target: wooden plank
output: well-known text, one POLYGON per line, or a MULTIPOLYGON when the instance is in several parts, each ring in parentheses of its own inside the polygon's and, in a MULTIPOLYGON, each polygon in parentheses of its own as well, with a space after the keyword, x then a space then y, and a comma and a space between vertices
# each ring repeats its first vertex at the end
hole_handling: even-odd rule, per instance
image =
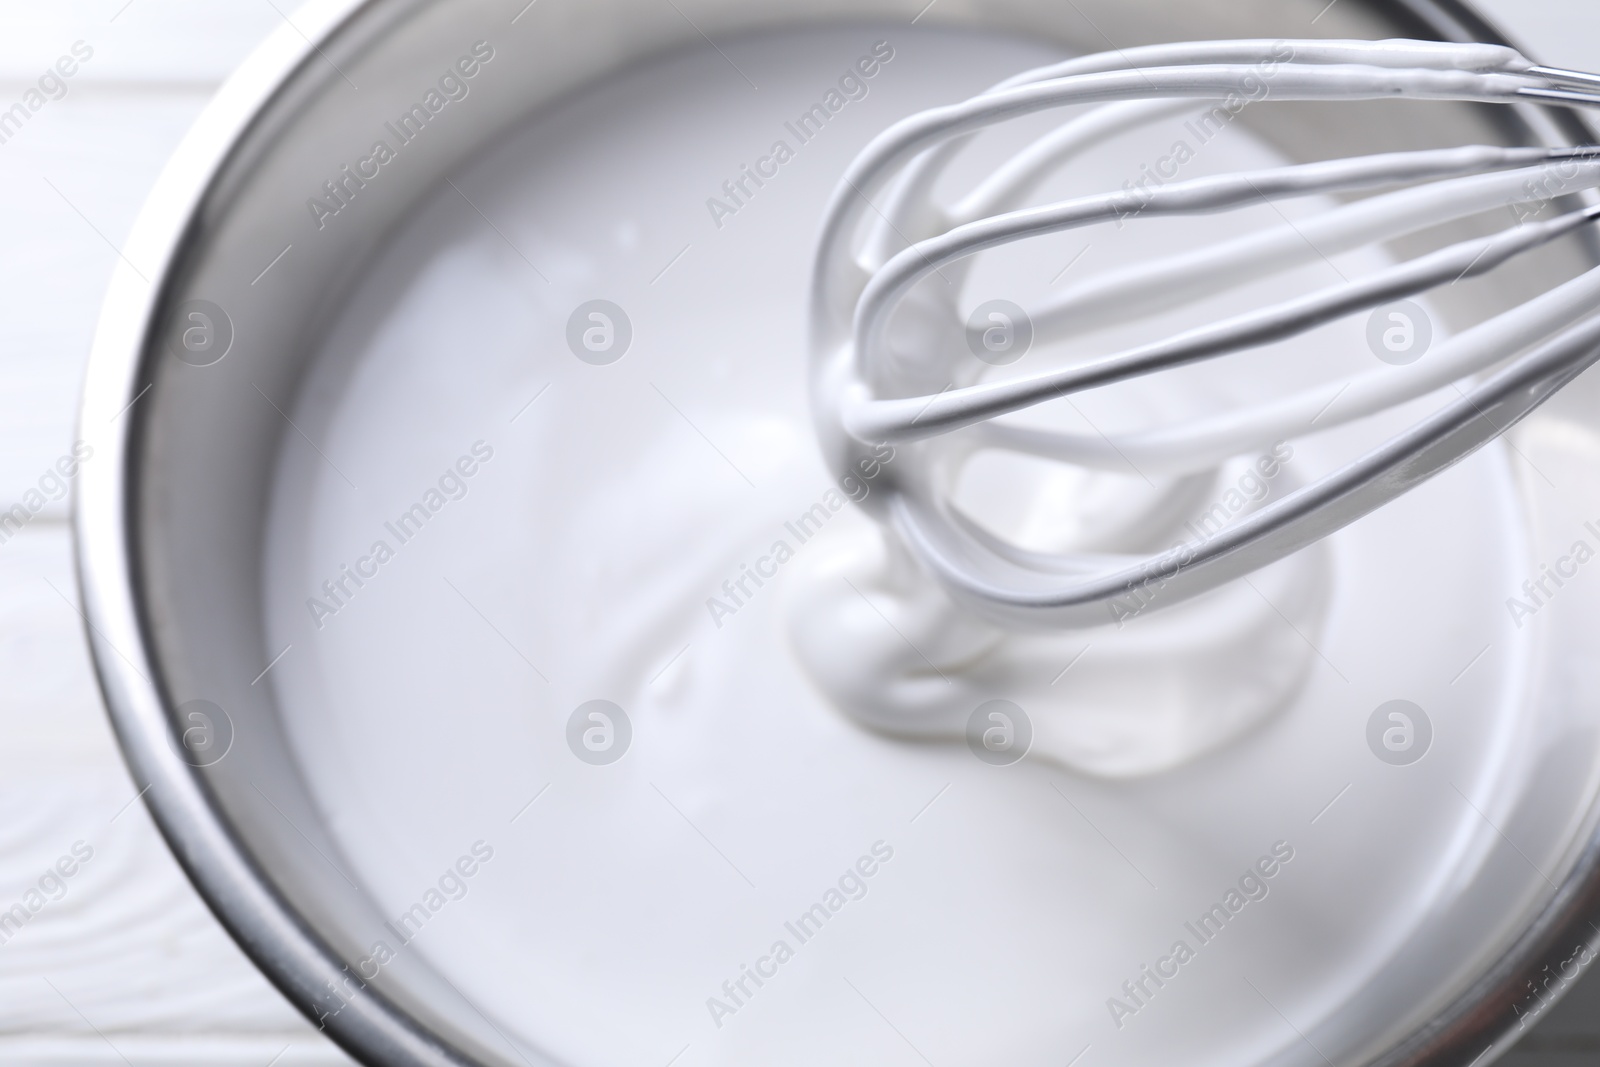
POLYGON ((40 522, 0 546, 0 675, 8 679, 0 719, 0 920, 0 975, 0 1062, 9 1064, 235 1063, 259 1066, 289 1046, 281 1063, 330 1064, 348 1062, 268 985, 206 910, 162 842, 116 750, 91 677, 72 574, 70 542, 65 525, 40 522))
MULTIPOLYGON (((267 985, 204 909, 160 841, 116 752, 93 686, 76 610, 63 503, 51 501, 24 533, 0 545, 0 676, 8 680, 0 706, 0 910, 57 889, 39 882, 79 842, 94 852, 0 949, 0 1064, 262 1066, 348 1063, 267 985)), ((94 51, 67 81, 65 97, 44 104, 19 134, 0 145, 0 193, 9 207, 0 226, 0 509, 20 500, 71 446, 82 368, 106 278, 146 191, 210 91, 292 7, 283 0, 220 3, 215 0, 11 0, 0 9, 0 109, 15 102, 79 40, 94 51)), ((1600 7, 1587 0, 1480 0, 1486 14, 1501 20, 1543 61, 1600 69, 1600 7)), ((1588 1061, 1600 1044, 1600 984, 1589 979, 1505 1062, 1531 1067, 1588 1061)))
MULTIPOLYGON (((0 543, 0 671, 9 680, 0 717, 0 912, 21 904, 29 921, 0 933, 0 1063, 47 1065, 151 1064, 330 1065, 350 1062, 269 987, 205 909, 159 838, 114 746, 92 678, 77 608, 64 501, 48 498, 24 532, 0 543)), ((137 0, 111 23, 108 3, 11 4, 0 17, 0 107, 7 106, 77 39, 94 43, 60 99, 50 99, 0 146, 0 193, 12 207, 0 225, 0 509, 25 499, 30 488, 57 497, 53 468, 73 446, 78 389, 104 286, 147 190, 215 85, 280 18, 270 5, 229 5, 181 0, 137 0)))
POLYGON ((0 1061, 12 1067, 348 1067, 352 1062, 333 1047, 273 1034, 161 1036, 116 1033, 70 1037, 48 1036, 9 1038, 0 1036, 0 1061))
MULTIPOLYGON (((206 92, 186 91, 136 95, 71 96, 47 106, 0 149, 0 202, 16 206, 0 219, 0 377, 0 510, 17 502, 72 447, 82 373, 110 272, 148 191, 172 151, 208 98, 206 92)), ((59 501, 45 509, 46 515, 65 515, 59 501)))
POLYGON ((0 11, 0 88, 9 94, 18 85, 33 82, 80 40, 94 53, 69 82, 72 87, 95 83, 217 83, 229 73, 267 33, 280 26, 297 5, 291 0, 238 0, 221 4, 215 0, 51 0, 40 2, 10 1, 0 11))

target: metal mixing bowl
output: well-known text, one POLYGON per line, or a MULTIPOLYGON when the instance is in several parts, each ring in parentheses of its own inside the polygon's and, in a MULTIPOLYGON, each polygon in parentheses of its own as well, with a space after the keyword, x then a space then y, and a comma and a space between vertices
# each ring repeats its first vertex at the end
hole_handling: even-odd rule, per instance
MULTIPOLYGON (((842 20, 911 21, 926 0, 681 0, 692 21, 659 0, 540 0, 538 27, 513 22, 522 0, 330 0, 275 36, 227 83, 162 176, 125 252, 152 280, 123 265, 107 298, 87 378, 81 434, 96 450, 81 476, 76 521, 79 566, 93 652, 113 724, 147 804, 187 874, 230 933, 280 990, 354 1056, 372 1065, 452 1065, 533 1062, 417 954, 398 960, 342 1009, 335 993, 384 922, 373 902, 328 860, 339 852, 301 778, 268 684, 252 684, 271 655, 263 636, 262 554, 268 491, 281 438, 295 431, 260 396, 293 397, 316 341, 387 233, 461 162, 492 145, 536 107, 652 55, 721 35, 842 20), (319 234, 305 204, 372 131, 413 100, 417 71, 442 70, 457 58, 457 42, 483 37, 505 52, 497 88, 428 133, 430 145, 363 191, 361 209, 319 234), (227 758, 199 759, 176 743, 197 698, 224 709, 226 722, 210 723, 227 758), (173 336, 199 307, 217 331, 197 347, 224 359, 176 358, 173 336), (288 243, 294 251, 269 288, 252 283, 288 243)), ((1591 941, 1600 913, 1600 838, 1595 835, 1592 787, 1552 785, 1524 820, 1553 819, 1581 843, 1492 958, 1444 980, 1421 965, 1427 945, 1339 1007, 1308 1036, 1340 1063, 1468 1065, 1518 1026, 1514 1007, 1530 979, 1591 941)), ((1407 37, 1500 41, 1491 26, 1450 0, 1256 0, 942 0, 921 14, 921 23, 1029 34, 1077 52, 1190 37, 1407 37)), ((1593 139, 1577 120, 1560 111, 1449 106, 1422 113, 1367 105, 1251 117, 1255 130, 1292 158, 1321 158, 1444 140, 1556 144, 1593 139)), ((1576 242, 1537 258, 1495 297, 1509 304, 1598 261, 1576 242)), ((1581 694, 1600 692, 1592 667, 1578 667, 1556 699, 1574 726, 1570 744, 1600 752, 1581 694)), ((1463 893, 1432 934, 1504 920, 1500 897, 1463 893)), ((1597 394, 1592 374, 1532 419, 1588 424, 1597 394)), ((1551 661, 1586 660, 1577 621, 1554 631, 1551 661)), ((1481 288, 1443 310, 1463 324, 1489 311, 1481 288)), ((1274 1062, 1320 1062, 1303 1046, 1274 1062)), ((1569 768, 1551 782, 1589 782, 1569 768)))

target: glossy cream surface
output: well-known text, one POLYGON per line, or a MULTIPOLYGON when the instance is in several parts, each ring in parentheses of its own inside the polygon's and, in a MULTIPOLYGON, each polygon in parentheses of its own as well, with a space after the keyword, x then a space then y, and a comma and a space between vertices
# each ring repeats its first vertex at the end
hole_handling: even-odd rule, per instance
MULTIPOLYGON (((671 56, 552 107, 419 205, 355 291, 297 405, 281 463, 264 574, 271 644, 296 648, 271 675, 308 781, 354 878, 395 918, 422 903, 428 918, 386 949, 426 956, 510 1037, 570 1065, 898 1063, 975 1064, 1245 1064, 1286 1049, 1394 960, 1400 945, 1472 880, 1490 834, 1481 817, 1528 787, 1511 729, 1532 631, 1514 629, 1497 591, 1522 577, 1523 535, 1507 454, 1496 445, 1319 547, 1202 601, 1080 633, 1016 636, 983 661, 915 672, 957 628, 922 577, 894 570, 878 526, 823 467, 807 398, 805 311, 816 220, 845 163, 885 124, 1054 57, 1033 42, 907 27, 843 27, 739 40, 671 56), (1006 699, 1024 710, 1036 736, 1028 757, 999 767, 968 749, 963 723, 920 742, 877 733, 847 704, 894 668, 949 707, 1006 699), (1435 734, 1425 759, 1395 767, 1368 750, 1367 719, 1394 698, 1427 708, 1435 734), (567 338, 574 310, 596 299, 624 309, 632 341, 614 363, 581 360, 567 338), (787 127, 869 54, 879 68, 806 144, 787 127), (573 713, 599 699, 623 709, 631 735, 619 760, 590 763, 606 724, 573 713), (792 152, 730 215, 707 204, 782 140, 792 152), (1229 918, 1204 941, 1194 925, 1216 904, 1229 918), (475 856, 472 877, 440 879, 461 856, 475 856), (842 665, 822 685, 801 657, 842 665)), ((1373 369, 1362 318, 1287 344, 1095 394, 1037 419, 1134 427, 1373 369)), ((974 458, 958 496, 973 518, 1042 548, 1134 537, 1167 487, 988 455, 974 458)), ((1219 240, 1240 223, 1227 215, 1043 238, 975 273, 962 307, 1001 296, 1022 303, 1175 243, 1219 240)), ((1288 490, 1395 432, 1431 405, 1421 402, 1345 429, 1283 441, 1271 478, 1244 456, 1195 498, 1196 508, 1288 490)), ((1047 195, 1123 185, 1187 136, 1181 119, 1116 139, 1047 186, 1047 195)), ((1187 175, 1280 161, 1240 124, 1195 149, 1187 175)), ((1483 928, 1417 967, 1443 981, 1505 935, 1483 928)), ((1105 352, 1190 320, 1157 316, 1085 338, 1086 352, 1105 352)), ((952 177, 970 183, 1036 127, 999 133, 952 177)), ((1245 304, 1335 276, 1332 262, 1229 296, 1245 304)))

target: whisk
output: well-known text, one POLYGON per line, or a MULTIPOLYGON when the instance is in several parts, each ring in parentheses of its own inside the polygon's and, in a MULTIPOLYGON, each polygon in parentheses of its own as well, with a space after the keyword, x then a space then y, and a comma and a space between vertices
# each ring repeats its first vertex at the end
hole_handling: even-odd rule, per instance
POLYGON ((1063 163, 1119 132, 1208 105, 1233 107, 1236 100, 1335 101, 1394 99, 1600 106, 1600 76, 1540 66, 1507 47, 1394 41, 1228 41, 1152 46, 1079 58, 1020 74, 966 101, 913 115, 879 135, 851 164, 828 206, 814 268, 811 314, 813 408, 824 455, 837 475, 865 469, 885 441, 900 452, 866 503, 963 607, 1005 627, 1085 627, 1120 620, 1157 599, 1164 605, 1191 598, 1292 554, 1387 503, 1502 434, 1600 358, 1600 270, 1594 270, 1447 340, 1419 361, 1180 423, 1115 435, 1030 428, 995 419, 1075 393, 1281 341, 1329 322, 1494 269, 1600 219, 1591 190, 1600 185, 1600 149, 1475 146, 1408 151, 1166 182, 1018 208, 1063 163), (1033 313, 1035 337, 1047 340, 1186 304, 1303 263, 1506 207, 1529 204, 1514 226, 1337 285, 1090 362, 997 381, 981 381, 953 305, 976 254, 1028 238, 1122 220, 1220 212, 1288 198, 1373 191, 1321 214, 1102 275, 1033 313), (951 459, 990 447, 1088 468, 1192 479, 1273 440, 1370 416, 1455 383, 1457 398, 1360 458, 1207 536, 1154 555, 1028 550, 980 526, 951 503, 951 459), (935 202, 934 187, 964 147, 984 128, 1034 112, 1093 104, 1012 158, 952 207, 935 202), (1545 204, 1563 205, 1564 214, 1530 222, 1545 204))

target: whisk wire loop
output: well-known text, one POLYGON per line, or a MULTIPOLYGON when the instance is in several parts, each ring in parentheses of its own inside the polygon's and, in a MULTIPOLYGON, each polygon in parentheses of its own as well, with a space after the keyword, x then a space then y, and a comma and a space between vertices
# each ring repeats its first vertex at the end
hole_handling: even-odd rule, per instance
POLYGON ((1221 41, 1157 46, 1073 59, 1019 74, 965 101, 912 115, 879 135, 851 164, 828 206, 814 268, 812 302, 813 396, 824 454, 842 466, 866 446, 888 441, 906 446, 878 512, 927 569, 976 614, 1011 627, 1085 626, 1105 623, 1155 583, 1165 604, 1193 597, 1291 554, 1388 502, 1504 433, 1600 357, 1600 268, 1446 340, 1424 363, 1359 374, 1329 400, 1323 387, 1142 431, 1090 434, 1015 425, 1005 416, 1089 390, 1294 338, 1337 319, 1488 273, 1599 221, 1600 149, 1478 146, 1421 149, 1195 178, 1029 206, 1022 202, 1060 167, 1118 133, 1247 93, 1252 101, 1414 100, 1600 105, 1600 76, 1537 65, 1507 47, 1408 41, 1221 41), (903 315, 947 330, 962 283, 980 253, 1017 242, 1099 224, 1229 211, 1264 202, 1374 192, 1299 223, 1293 221, 1097 278, 1040 309, 1036 335, 1049 344, 1154 308, 1182 306, 1275 272, 1507 205, 1528 205, 1517 225, 1311 292, 1104 357, 1026 376, 988 382, 955 345, 896 338, 903 315), (951 472, 980 448, 999 448, 1093 468, 1160 476, 1192 476, 1285 435, 1318 432, 1395 407, 1454 383, 1457 396, 1417 424, 1343 467, 1203 539, 1157 556, 1027 551, 982 528, 950 501, 951 472), (1012 157, 954 205, 939 204, 932 192, 965 147, 984 129, 1016 118, 1069 107, 1086 108, 1012 157), (1547 203, 1571 204, 1574 196, 1591 203, 1533 221, 1547 203))

